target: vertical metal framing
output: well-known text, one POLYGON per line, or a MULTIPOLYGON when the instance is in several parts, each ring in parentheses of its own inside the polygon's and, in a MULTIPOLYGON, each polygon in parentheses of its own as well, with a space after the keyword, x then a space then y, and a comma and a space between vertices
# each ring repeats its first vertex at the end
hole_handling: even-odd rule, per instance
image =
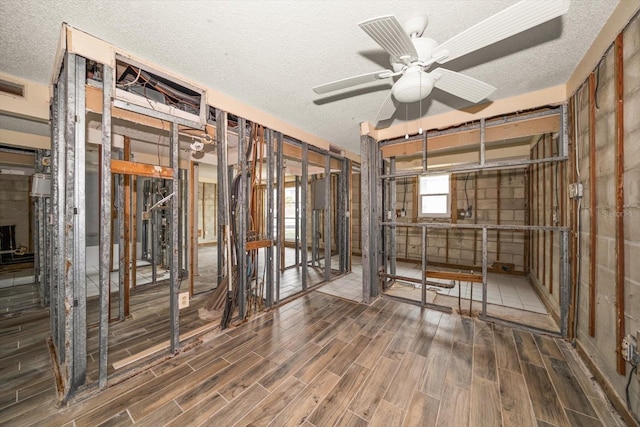
MULTIPOLYGON (((276 244, 275 269, 276 273, 275 282, 275 304, 279 303, 280 299, 280 295, 281 273, 283 269, 283 259, 280 255, 284 247, 284 211, 283 207, 284 195, 284 187, 285 173, 283 151, 283 140, 281 132, 275 132, 276 156, 276 179, 277 183, 276 200, 276 244)), ((296 218, 296 234, 297 232, 297 216, 296 218)), ((296 238, 296 254, 297 252, 297 236, 296 238)), ((296 207, 297 205, 297 190, 296 192, 296 207)))
POLYGON ((370 239, 371 253, 375 255, 376 264, 372 268, 371 276, 375 279, 372 283, 372 297, 377 297, 380 292, 380 282, 378 279, 378 271, 377 266, 382 264, 382 228, 380 225, 383 219, 383 183, 380 176, 382 165, 382 153, 377 143, 372 141, 370 147, 372 163, 370 172, 371 176, 370 181, 370 191, 373 193, 371 199, 375 201, 372 209, 369 209, 371 230, 372 239, 370 239))
POLYGON ((308 189, 308 164, 307 160, 308 156, 308 145, 304 141, 302 144, 302 156, 301 163, 302 167, 301 188, 301 202, 300 216, 299 216, 301 223, 301 252, 302 274, 302 290, 306 292, 308 284, 308 258, 307 254, 308 250, 307 233, 307 211, 308 189))
POLYGON ((338 233, 337 244, 336 244, 339 255, 339 265, 340 273, 343 274, 347 272, 348 268, 348 229, 349 231, 348 222, 348 196, 349 192, 348 185, 349 181, 348 160, 347 158, 341 160, 341 170, 338 182, 338 208, 337 212, 338 218, 338 233))
POLYGON ((186 169, 178 169, 178 185, 179 189, 178 209, 178 236, 177 240, 178 252, 178 275, 179 279, 183 278, 186 271, 186 263, 188 259, 188 254, 186 240, 188 233, 187 227, 188 221, 188 212, 189 212, 187 200, 188 193, 186 185, 188 181, 186 169))
MULTIPOLYGON (((566 229, 560 233, 560 312, 560 328, 562 336, 566 339, 569 335, 569 325, 570 305, 572 298, 571 291, 572 287, 570 269, 569 265, 570 261, 569 253, 570 249, 569 238, 569 229, 566 229)), ((559 146, 560 148, 559 157, 565 157, 569 155, 568 112, 568 107, 566 103, 561 106, 560 135, 561 140, 559 146)), ((561 224, 564 225, 564 213, 561 211, 561 224)))
MULTIPOLYGON (((300 212, 300 196, 301 182, 300 178, 296 175, 294 179, 295 191, 295 199, 294 203, 295 207, 295 242, 294 246, 295 250, 295 264, 297 267, 300 263, 300 227, 301 223, 300 212)), ((284 191, 284 184, 281 190, 284 191)))
POLYGON ((170 200, 171 220, 169 225, 170 233, 170 238, 169 242, 170 254, 169 258, 170 264, 170 353, 175 354, 179 349, 179 284, 179 247, 180 241, 178 237, 179 227, 179 217, 178 206, 180 202, 179 172, 178 163, 179 128, 177 123, 171 122, 171 132, 169 158, 170 167, 173 171, 172 184, 172 190, 173 196, 170 200))
POLYGON ((65 338, 63 344, 67 369, 66 397, 70 396, 80 385, 84 384, 86 376, 86 277, 85 254, 85 188, 84 184, 85 166, 85 59, 67 52, 64 76, 66 83, 66 104, 64 134, 64 154, 67 172, 62 176, 65 187, 64 230, 62 234, 65 249, 63 258, 65 266, 63 272, 65 316, 64 320, 65 338))
POLYGON ((102 180, 100 189, 99 246, 99 377, 99 388, 102 389, 107 385, 108 334, 109 313, 110 265, 111 232, 110 231, 112 202, 111 183, 111 105, 113 85, 113 68, 103 64, 103 102, 101 148, 101 172, 102 180))
POLYGON ((52 118, 52 207, 52 217, 49 223, 53 226, 51 252, 52 266, 51 283, 51 294, 52 300, 50 316, 51 320, 52 339, 57 347, 59 362, 64 362, 66 358, 64 343, 64 289, 62 277, 65 263, 64 226, 63 216, 65 209, 65 172, 66 168, 65 159, 65 147, 64 142, 66 101, 66 68, 68 68, 68 60, 65 55, 63 67, 54 91, 52 118))
POLYGON ((225 275, 228 279, 228 293, 232 288, 233 283, 230 227, 231 227, 230 208, 230 179, 229 181, 230 170, 228 166, 228 150, 227 113, 216 108, 216 133, 217 155, 218 200, 217 202, 218 214, 218 280, 220 285, 225 275))
POLYGON ((421 231, 422 245, 422 249, 421 264, 422 268, 421 279, 421 307, 425 307, 426 303, 426 281, 427 259, 427 231, 426 227, 422 227, 421 231))
POLYGON ((362 265, 363 273, 363 301, 368 304, 372 297, 377 297, 379 290, 377 269, 381 264, 378 249, 379 231, 377 227, 377 212, 380 208, 382 202, 378 198, 378 168, 379 151, 374 140, 369 135, 361 135, 361 142, 361 187, 360 191, 361 195, 362 265))
POLYGON ((568 333, 569 307, 571 299, 571 288, 569 268, 569 232, 565 228, 560 235, 561 239, 560 258, 560 307, 561 311, 560 316, 560 331, 563 337, 568 337, 568 333))
POLYGON ((325 154, 324 189, 324 225, 323 229, 324 243, 324 279, 327 283, 331 278, 331 246, 332 242, 331 235, 331 221, 332 217, 331 212, 331 157, 329 154, 325 154))
POLYGON ((425 131, 423 132, 422 143, 422 170, 425 174, 426 173, 428 169, 428 163, 427 142, 427 132, 425 131))
POLYGON ((269 308, 273 306, 274 264, 274 251, 273 244, 274 238, 273 234, 274 224, 274 196, 273 191, 274 155, 274 132, 270 129, 266 129, 266 167, 267 171, 266 184, 266 237, 271 243, 266 249, 266 290, 265 294, 266 298, 266 307, 269 308))
MULTIPOLYGON (((48 260, 46 248, 50 247, 46 243, 49 228, 46 225, 48 197, 33 197, 34 206, 33 229, 36 231, 33 239, 34 249, 34 276, 35 282, 39 284, 40 305, 44 307, 49 306, 50 302, 50 294, 48 272, 48 260)), ((48 167, 43 165, 43 158, 49 156, 49 151, 40 149, 35 152, 35 173, 47 173, 48 167)))
MULTIPOLYGON (((115 183, 117 201, 118 237, 119 260, 118 277, 118 287, 119 291, 118 306, 118 317, 121 321, 126 317, 125 284, 125 275, 124 270, 128 267, 125 258, 125 250, 124 207, 125 199, 123 183, 124 179, 123 175, 117 175, 115 183)), ((155 270, 157 253, 155 243, 157 239, 153 227, 155 227, 155 220, 157 213, 157 209, 152 212, 152 228, 151 232, 152 240, 152 279, 154 284, 156 280, 155 270)), ((122 158, 122 149, 117 149, 120 158, 122 158)))
MULTIPOLYGON (((381 264, 380 269, 385 273, 389 273, 390 255, 390 226, 382 226, 381 259, 382 264, 381 264)), ((381 186, 382 192, 382 203, 381 208, 383 220, 391 221, 390 213, 391 211, 390 199, 389 195, 390 179, 382 180, 381 186)), ((390 162, 383 159, 381 160, 382 174, 390 174, 390 162)), ((385 277, 380 280, 383 291, 387 286, 391 279, 385 277)))
MULTIPOLYGON (((389 248, 387 249, 390 253, 389 271, 391 275, 396 275, 396 262, 397 252, 396 241, 397 227, 389 227, 389 248)), ((389 191, 388 195, 390 207, 390 217, 389 219, 395 222, 397 217, 396 213, 397 199, 397 185, 395 177, 389 180, 389 191)), ((391 175, 396 173, 396 157, 391 157, 389 166, 391 175)), ((426 132, 424 132, 425 138, 425 148, 426 146, 426 132)))
MULTIPOLYGON (((483 280, 482 285, 482 316, 487 316, 487 286, 488 258, 488 232, 487 227, 482 227, 482 276, 483 280)), ((472 307, 472 299, 470 303, 472 307)), ((474 286, 471 283, 470 286, 474 286)))
POLYGON ((238 250, 237 268, 238 272, 238 313, 240 319, 244 319, 247 312, 247 286, 248 282, 247 267, 246 244, 248 205, 248 178, 246 150, 246 120, 242 118, 238 118, 238 159, 240 167, 240 181, 238 198, 236 204, 238 208, 236 221, 237 225, 237 235, 234 237, 238 250))
POLYGON ((485 142, 485 134, 486 126, 485 119, 483 118, 481 119, 480 120, 480 165, 484 166, 485 164, 486 159, 485 142))
MULTIPOLYGON (((190 296, 194 296, 194 278, 198 271, 198 237, 197 233, 198 227, 198 216, 199 182, 198 178, 199 174, 199 163, 191 161, 190 163, 190 176, 189 193, 190 197, 188 201, 190 205, 189 224, 189 288, 190 296)), ((220 246, 218 242, 218 252, 220 252, 220 246)), ((218 232, 217 237, 218 241, 220 235, 218 232)))
MULTIPOLYGON (((216 108, 216 144, 217 166, 217 231, 217 285, 220 286, 225 276, 225 250, 224 240, 230 238, 225 232, 225 226, 228 226, 226 219, 226 213, 228 209, 228 204, 227 195, 224 183, 226 182, 228 171, 226 151, 227 149, 226 139, 227 131, 227 117, 226 113, 216 108)), ((231 262, 228 258, 226 262, 231 262)), ((204 208, 204 199, 203 201, 203 210, 204 208)))

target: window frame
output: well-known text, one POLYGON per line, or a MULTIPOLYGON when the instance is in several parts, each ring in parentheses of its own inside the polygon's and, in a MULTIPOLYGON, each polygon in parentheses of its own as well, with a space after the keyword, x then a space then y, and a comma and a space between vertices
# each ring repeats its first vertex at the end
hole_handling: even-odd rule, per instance
POLYGON ((420 218, 436 218, 440 219, 447 218, 451 218, 452 213, 451 210, 451 173, 444 173, 440 174, 435 174, 421 175, 417 177, 417 188, 416 195, 417 201, 416 205, 417 209, 417 216, 420 218), (446 212, 442 213, 428 212, 423 212, 422 206, 423 198, 437 195, 438 197, 445 196, 446 200, 446 212), (440 178, 446 176, 447 178, 448 189, 446 193, 438 192, 423 192, 422 185, 423 179, 429 180, 435 178, 440 178))

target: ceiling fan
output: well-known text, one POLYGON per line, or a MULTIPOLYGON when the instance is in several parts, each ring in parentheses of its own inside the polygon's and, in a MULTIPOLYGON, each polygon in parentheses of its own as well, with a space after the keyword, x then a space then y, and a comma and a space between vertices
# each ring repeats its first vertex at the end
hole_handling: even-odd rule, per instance
POLYGON ((313 87, 315 93, 322 94, 388 78, 400 77, 393 85, 391 91, 378 112, 376 122, 391 118, 395 111, 394 99, 400 103, 411 103, 420 101, 428 96, 434 87, 476 104, 487 97, 497 88, 466 75, 443 68, 430 69, 436 64, 442 64, 527 30, 564 14, 568 11, 570 0, 551 0, 539 1, 523 0, 480 22, 441 44, 432 39, 422 36, 427 24, 427 16, 418 16, 411 19, 402 26, 393 14, 362 21, 359 26, 375 41, 390 54, 391 69, 372 72, 343 79, 313 87))

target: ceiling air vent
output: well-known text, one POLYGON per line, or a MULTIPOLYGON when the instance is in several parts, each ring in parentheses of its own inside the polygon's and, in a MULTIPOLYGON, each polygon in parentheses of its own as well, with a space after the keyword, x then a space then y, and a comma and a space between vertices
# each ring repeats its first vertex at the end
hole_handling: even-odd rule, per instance
POLYGON ((19 84, 12 82, 6 80, 0 79, 0 93, 7 94, 12 96, 16 96, 24 98, 25 94, 25 89, 24 85, 19 84))

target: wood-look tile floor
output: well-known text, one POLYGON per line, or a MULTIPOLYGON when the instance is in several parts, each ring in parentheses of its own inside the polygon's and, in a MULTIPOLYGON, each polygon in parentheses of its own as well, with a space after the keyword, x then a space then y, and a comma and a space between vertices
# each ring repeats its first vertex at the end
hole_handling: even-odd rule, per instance
POLYGON ((451 426, 609 426, 622 425, 580 364, 573 349, 563 341, 455 315, 450 315, 380 298, 368 306, 317 292, 313 292, 233 329, 229 329, 194 348, 93 395, 84 397, 65 408, 57 408, 44 340, 49 322, 45 311, 0 320, 0 425, 49 425, 56 426, 135 425, 286 426, 451 426), (16 360, 33 360, 32 364, 19 366, 25 375, 15 375, 12 367, 16 360), (15 347, 15 337, 20 336, 25 342, 15 347))

